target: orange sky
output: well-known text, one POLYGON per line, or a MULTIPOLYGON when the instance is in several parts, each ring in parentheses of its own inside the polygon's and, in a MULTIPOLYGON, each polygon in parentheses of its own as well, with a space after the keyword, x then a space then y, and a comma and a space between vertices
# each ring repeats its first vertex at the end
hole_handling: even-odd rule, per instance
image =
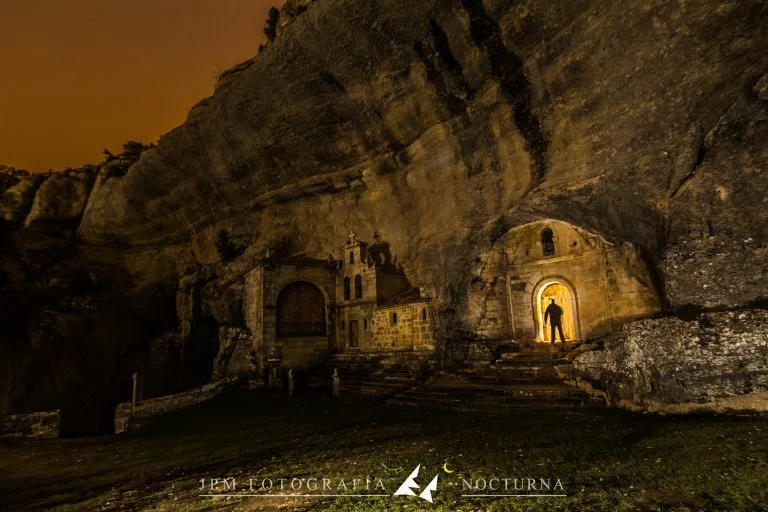
POLYGON ((122 144, 130 139, 149 142, 183 122, 190 106, 213 92, 215 74, 255 55, 264 39, 262 31, 269 7, 279 2, 275 0, 0 0, 0 164, 36 171, 100 162, 104 148, 117 152, 122 144))

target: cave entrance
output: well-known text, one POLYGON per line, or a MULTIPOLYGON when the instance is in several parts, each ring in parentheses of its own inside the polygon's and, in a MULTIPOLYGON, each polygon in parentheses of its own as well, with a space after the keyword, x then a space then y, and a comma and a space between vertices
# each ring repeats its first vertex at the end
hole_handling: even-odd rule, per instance
MULTIPOLYGON (((551 278, 543 281, 537 288, 534 298, 535 320, 537 328, 537 342, 552 343, 552 333, 550 321, 544 322, 544 318, 547 307, 551 304, 553 298, 556 305, 562 309, 561 326, 566 341, 574 341, 579 339, 576 296, 571 285, 563 279, 551 278)), ((555 335, 559 342, 559 334, 555 335)))

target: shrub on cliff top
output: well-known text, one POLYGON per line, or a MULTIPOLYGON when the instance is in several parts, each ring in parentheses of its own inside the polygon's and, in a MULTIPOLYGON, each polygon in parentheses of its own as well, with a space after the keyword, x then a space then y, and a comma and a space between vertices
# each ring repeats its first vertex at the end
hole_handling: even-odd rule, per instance
POLYGON ((269 11, 268 17, 266 21, 266 25, 263 31, 267 38, 269 42, 274 42, 276 38, 277 32, 277 25, 279 18, 279 11, 275 7, 271 7, 269 11))

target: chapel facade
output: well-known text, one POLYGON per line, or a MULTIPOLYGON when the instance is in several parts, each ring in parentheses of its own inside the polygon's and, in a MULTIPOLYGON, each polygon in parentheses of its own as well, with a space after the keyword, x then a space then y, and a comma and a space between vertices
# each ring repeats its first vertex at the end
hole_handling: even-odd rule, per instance
MULTIPOLYGON (((244 316, 253 336, 253 347, 262 366, 307 367, 323 361, 329 354, 399 351, 435 351, 433 314, 429 298, 410 284, 403 270, 387 260, 351 233, 341 248, 340 256, 317 259, 302 255, 278 260, 268 257, 245 277, 244 316)), ((561 327, 566 343, 575 343, 609 334, 628 321, 655 316, 661 312, 661 304, 646 263, 632 243, 614 244, 598 235, 562 221, 541 220, 515 227, 500 238, 491 250, 481 255, 482 271, 469 290, 469 323, 481 339, 501 342, 552 343, 552 332, 545 317, 547 306, 553 302, 562 309, 561 327)))
POLYGON ((629 321, 655 316, 661 312, 661 304, 648 267, 638 250, 630 243, 614 244, 595 234, 565 222, 554 220, 542 220, 515 227, 499 240, 491 251, 483 255, 483 267, 480 283, 473 292, 473 302, 483 304, 475 318, 478 335, 485 339, 510 340, 544 343, 552 343, 551 327, 545 320, 546 307, 554 301, 563 311, 561 323, 566 342, 577 342, 602 336, 613 332, 629 321))
POLYGON ((254 337, 254 349, 262 364, 269 362, 285 367, 307 367, 320 362, 329 354, 342 352, 433 351, 434 345, 430 300, 409 284, 403 269, 379 258, 369 250, 368 244, 358 239, 352 232, 341 249, 341 258, 318 259, 300 256, 277 260, 268 257, 246 276, 244 308, 247 323, 254 337))

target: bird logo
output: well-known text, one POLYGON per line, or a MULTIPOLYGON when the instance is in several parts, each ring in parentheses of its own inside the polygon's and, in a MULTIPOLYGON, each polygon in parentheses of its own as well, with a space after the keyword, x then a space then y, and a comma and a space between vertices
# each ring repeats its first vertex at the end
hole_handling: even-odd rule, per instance
MULTIPOLYGON (((399 496, 403 495, 412 496, 417 496, 413 490, 414 489, 419 489, 420 486, 416 483, 415 479, 418 475, 422 465, 420 463, 412 472, 409 476, 401 485, 394 494, 394 496, 399 496)), ((435 475, 433 479, 430 482, 418 496, 423 499, 433 504, 432 492, 437 490, 438 475, 435 475)))

